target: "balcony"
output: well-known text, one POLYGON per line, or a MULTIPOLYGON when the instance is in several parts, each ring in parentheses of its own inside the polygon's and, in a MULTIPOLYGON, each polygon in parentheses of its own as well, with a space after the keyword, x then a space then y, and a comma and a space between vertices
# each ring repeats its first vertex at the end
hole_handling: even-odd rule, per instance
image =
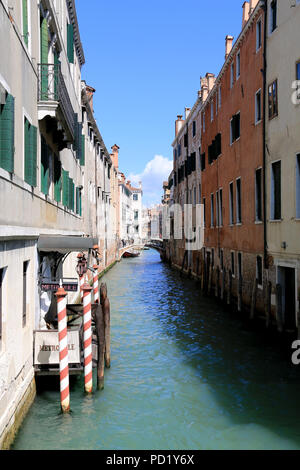
POLYGON ((38 75, 39 79, 38 86, 38 100, 39 120, 42 120, 47 117, 47 127, 54 132, 56 136, 56 140, 60 140, 60 146, 64 148, 75 139, 75 125, 74 125, 76 118, 63 75, 62 74, 60 64, 38 64, 38 75), (59 139, 58 136, 59 132, 61 134, 59 139))

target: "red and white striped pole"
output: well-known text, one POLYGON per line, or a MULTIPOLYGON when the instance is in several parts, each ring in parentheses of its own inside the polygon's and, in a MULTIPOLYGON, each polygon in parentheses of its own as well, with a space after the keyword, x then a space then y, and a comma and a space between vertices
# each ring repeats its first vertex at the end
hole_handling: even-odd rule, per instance
POLYGON ((92 393, 92 327, 91 304, 91 293, 92 289, 86 281, 82 288, 83 292, 83 311, 84 333, 84 375, 85 391, 88 393, 92 393))
POLYGON ((94 265, 93 268, 95 272, 94 271, 93 282, 93 286, 94 300, 94 304, 99 304, 99 296, 98 279, 98 265, 94 265))
POLYGON ((70 410, 70 403, 69 380, 68 350, 67 326, 66 298, 67 294, 61 284, 56 294, 57 300, 58 323, 59 339, 59 354, 60 376, 60 386, 61 404, 61 408, 63 413, 68 413, 70 410))

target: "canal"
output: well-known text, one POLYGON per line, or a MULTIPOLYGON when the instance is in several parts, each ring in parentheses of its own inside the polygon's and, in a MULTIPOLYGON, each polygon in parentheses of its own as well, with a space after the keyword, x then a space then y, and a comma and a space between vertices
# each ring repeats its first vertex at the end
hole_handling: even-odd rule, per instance
POLYGON ((260 335, 247 330, 239 320, 225 311, 213 300, 202 296, 195 282, 181 279, 179 274, 160 261, 159 254, 152 250, 143 252, 140 258, 124 260, 105 275, 112 309, 112 368, 105 373, 105 388, 103 392, 94 391, 92 398, 83 394, 83 381, 80 377, 71 388, 71 414, 65 417, 59 413, 59 390, 45 390, 38 395, 17 436, 13 449, 60 449, 153 450, 230 449, 300 449, 300 367, 291 366, 289 361, 260 335))

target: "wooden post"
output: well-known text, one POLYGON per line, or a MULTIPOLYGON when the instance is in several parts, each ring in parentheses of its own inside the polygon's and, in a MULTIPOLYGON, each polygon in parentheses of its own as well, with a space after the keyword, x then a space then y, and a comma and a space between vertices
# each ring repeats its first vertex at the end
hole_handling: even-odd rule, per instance
POLYGON ((265 305, 266 319, 266 328, 269 328, 271 319, 271 302, 272 288, 272 284, 269 280, 267 283, 266 290, 266 301, 265 305))
POLYGON ((104 387, 104 368, 105 360, 104 362, 105 348, 105 330, 103 310, 101 305, 97 305, 95 311, 94 315, 94 319, 96 327, 96 331, 98 348, 97 372, 97 389, 101 391, 104 387))
POLYGON ((208 292, 209 296, 211 294, 212 286, 212 265, 210 264, 208 272, 208 292))
POLYGON ((56 293, 57 301, 58 326, 59 346, 59 357, 60 379, 60 389, 61 405, 61 409, 63 413, 68 413, 70 410, 70 403, 69 380, 69 374, 68 351, 67 326, 66 299, 67 294, 61 284, 61 286, 56 293))
POLYGON ((238 280, 238 312, 241 312, 242 310, 242 290, 243 280, 241 275, 238 280))
POLYGON ((219 285, 220 275, 220 271, 219 266, 217 266, 216 271, 216 275, 215 279, 216 277, 215 288, 215 297, 219 298, 219 285))
POLYGON ((226 271, 224 267, 222 273, 221 291, 221 299, 223 302, 225 295, 225 289, 226 275, 226 271))
POLYGON ((104 320, 104 324, 105 346, 105 364, 106 368, 110 368, 111 364, 110 351, 110 304, 109 300, 107 296, 107 285, 104 283, 102 283, 100 288, 101 302, 103 312, 104 320))
POLYGON ((255 316, 256 303, 257 291, 258 281, 255 277, 253 284, 252 295, 251 304, 251 308, 250 319, 253 320, 255 316))
POLYGON ((283 330, 283 314, 282 295, 282 286, 279 284, 277 284, 276 287, 276 292, 277 316, 277 327, 279 332, 281 333, 283 330))
POLYGON ((228 276, 228 284, 227 301, 227 305, 230 305, 231 304, 231 300, 232 284, 232 273, 233 272, 229 271, 228 276))

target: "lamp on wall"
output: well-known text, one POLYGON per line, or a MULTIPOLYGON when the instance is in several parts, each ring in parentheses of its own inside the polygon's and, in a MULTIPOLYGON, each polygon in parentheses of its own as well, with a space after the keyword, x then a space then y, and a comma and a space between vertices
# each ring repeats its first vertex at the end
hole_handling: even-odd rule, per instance
POLYGON ((82 253, 79 253, 77 257, 78 260, 76 268, 76 271, 79 277, 81 277, 85 275, 87 271, 87 261, 85 257, 82 253))

